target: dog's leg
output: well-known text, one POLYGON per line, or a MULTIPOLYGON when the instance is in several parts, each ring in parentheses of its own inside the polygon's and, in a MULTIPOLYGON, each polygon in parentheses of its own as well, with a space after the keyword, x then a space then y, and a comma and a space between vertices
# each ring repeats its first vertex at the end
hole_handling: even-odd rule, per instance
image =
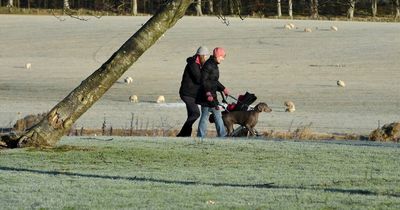
POLYGON ((232 136, 233 130, 234 132, 233 125, 234 124, 229 124, 231 125, 227 126, 228 134, 228 136, 232 136))
POLYGON ((251 136, 255 136, 255 133, 253 127, 252 127, 248 125, 246 125, 246 127, 251 135, 251 136))
POLYGON ((223 117, 224 126, 225 126, 227 132, 227 136, 230 136, 232 132, 231 129, 232 126, 228 120, 227 120, 223 117))

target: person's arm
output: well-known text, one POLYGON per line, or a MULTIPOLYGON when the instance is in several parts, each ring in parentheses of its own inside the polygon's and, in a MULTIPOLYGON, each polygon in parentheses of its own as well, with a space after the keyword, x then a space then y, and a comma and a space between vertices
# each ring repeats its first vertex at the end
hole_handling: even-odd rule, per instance
POLYGON ((225 86, 223 85, 218 81, 216 81, 217 89, 217 91, 221 92, 225 90, 225 86))

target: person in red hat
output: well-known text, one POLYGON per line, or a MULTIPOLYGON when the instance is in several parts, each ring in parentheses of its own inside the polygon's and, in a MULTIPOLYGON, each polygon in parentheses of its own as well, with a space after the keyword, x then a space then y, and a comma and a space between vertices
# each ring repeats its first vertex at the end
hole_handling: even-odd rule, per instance
POLYGON ((219 82, 219 69, 218 65, 225 59, 226 54, 223 48, 218 47, 213 50, 213 55, 207 60, 203 66, 202 70, 201 81, 201 85, 199 93, 196 102, 201 105, 201 114, 197 134, 197 136, 203 138, 207 136, 207 125, 210 113, 213 113, 214 117, 214 120, 218 136, 219 137, 225 137, 227 133, 226 132, 222 118, 221 110, 219 106, 219 102, 217 96, 217 91, 222 92, 226 95, 230 94, 229 93, 228 89, 223 85, 219 82))

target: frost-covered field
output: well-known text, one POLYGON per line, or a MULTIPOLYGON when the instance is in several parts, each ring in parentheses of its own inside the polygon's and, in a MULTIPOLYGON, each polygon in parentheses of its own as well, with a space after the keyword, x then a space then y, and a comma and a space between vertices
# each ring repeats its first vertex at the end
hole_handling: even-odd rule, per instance
POLYGON ((219 139, 211 138, 200 141, 189 138, 157 137, 116 137, 110 138, 64 137, 55 148, 0 150, 0 201, 2 210, 27 209, 209 209, 383 209, 400 209, 400 187, 398 158, 400 154, 400 144, 353 141, 321 141, 315 142, 275 141, 248 139, 219 139))
MULTIPOLYGON (((206 45, 211 49, 217 46, 226 47, 227 55, 225 62, 220 65, 221 75, 220 79, 231 91, 235 95, 249 91, 255 93, 260 101, 268 103, 273 109, 272 114, 261 114, 257 130, 285 130, 312 123, 311 128, 316 131, 325 132, 368 133, 379 125, 400 119, 400 23, 339 22, 319 21, 297 21, 262 19, 229 19, 231 25, 225 26, 215 17, 184 17, 174 28, 169 31, 131 67, 119 81, 86 113, 77 121, 77 126, 100 128, 104 119, 115 128, 129 127, 132 112, 140 127, 180 127, 186 116, 185 109, 179 98, 178 92, 180 81, 186 58, 192 55, 199 45, 206 45), (283 105, 284 100, 292 100, 296 105, 296 113, 284 113, 283 105), (131 94, 139 95, 140 104, 131 104, 128 99, 131 94), (158 95, 166 96, 167 104, 161 105, 154 103, 158 95), (292 30, 284 30, 283 25, 291 21, 299 28, 292 30), (125 76, 133 77, 133 83, 129 85, 122 83, 125 76), (335 82, 340 79, 346 82, 346 88, 337 87, 335 82), (312 28, 312 33, 302 32, 305 27, 312 28), (328 29, 334 24, 339 30, 335 32, 328 29)), ((112 55, 149 17, 104 17, 100 19, 92 18, 88 21, 80 21, 68 18, 64 22, 50 16, 15 16, 1 15, 0 23, 0 127, 7 127, 13 124, 17 118, 30 114, 47 111, 51 108, 112 55), (29 62, 33 65, 31 70, 24 69, 24 65, 29 62)))

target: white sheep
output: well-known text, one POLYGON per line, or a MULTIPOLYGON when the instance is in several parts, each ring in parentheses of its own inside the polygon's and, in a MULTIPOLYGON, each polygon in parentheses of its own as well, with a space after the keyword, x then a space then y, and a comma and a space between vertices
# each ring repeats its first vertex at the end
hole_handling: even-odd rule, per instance
POLYGON ((345 81, 339 80, 338 79, 337 84, 339 87, 344 87, 347 85, 343 82, 345 81))
POLYGON ((125 83, 129 84, 133 82, 133 78, 131 77, 126 77, 124 80, 125 83))
POLYGON ((310 28, 306 28, 305 27, 304 32, 312 32, 312 29, 310 28))
POLYGON ((137 95, 133 95, 129 97, 130 102, 134 103, 138 103, 139 102, 138 99, 137 95))
POLYGON ((338 31, 338 27, 334 26, 332 26, 329 28, 333 31, 338 31))
POLYGON ((295 28, 295 25, 292 23, 287 23, 289 24, 285 24, 284 27, 286 29, 290 30, 295 28))
POLYGON ((30 70, 31 68, 31 63, 26 63, 25 66, 26 69, 30 70))
POLYGON ((285 101, 284 104, 286 107, 285 112, 294 112, 295 110, 295 104, 291 101, 285 101))
POLYGON ((157 98, 156 103, 165 103, 165 97, 161 95, 157 98))

